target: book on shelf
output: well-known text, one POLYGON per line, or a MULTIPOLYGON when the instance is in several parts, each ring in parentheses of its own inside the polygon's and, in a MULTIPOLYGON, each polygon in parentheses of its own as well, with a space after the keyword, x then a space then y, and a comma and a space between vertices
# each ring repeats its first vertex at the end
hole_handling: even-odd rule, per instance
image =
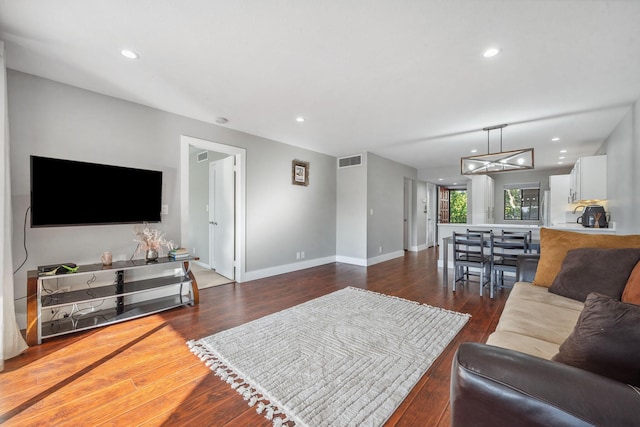
POLYGON ((189 252, 184 248, 175 248, 177 249, 170 250, 168 256, 173 259, 183 259, 188 258, 191 256, 189 252))
POLYGON ((184 253, 186 254, 168 254, 169 258, 176 259, 184 259, 189 258, 192 256, 188 253, 184 253))

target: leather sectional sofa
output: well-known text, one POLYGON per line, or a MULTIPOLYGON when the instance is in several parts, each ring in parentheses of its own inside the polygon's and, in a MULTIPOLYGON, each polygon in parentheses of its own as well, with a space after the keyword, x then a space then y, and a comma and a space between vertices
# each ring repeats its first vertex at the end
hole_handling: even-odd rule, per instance
MULTIPOLYGON (((631 329, 618 328, 611 335, 620 342, 621 354, 625 351, 622 374, 599 371, 588 364, 584 370, 581 365, 586 359, 581 356, 577 363, 564 361, 559 355, 577 347, 579 325, 592 319, 593 315, 587 318, 585 306, 608 301, 609 297, 590 293, 584 302, 558 294, 548 286, 534 286, 539 259, 539 255, 524 255, 519 258, 517 280, 509 296, 495 331, 491 334, 486 343, 462 343, 454 356, 451 378, 451 426, 640 426, 640 391, 637 381, 640 370, 640 352, 638 340, 640 306, 615 301, 611 302, 631 309, 624 315, 632 319, 631 329)), ((564 262, 570 263, 567 248, 559 255, 547 246, 547 254, 557 270, 562 263, 562 270, 545 279, 542 271, 540 279, 551 280, 564 273, 564 262)), ((575 242, 576 247, 602 246, 600 241, 587 239, 583 242, 575 242)), ((598 286, 598 275, 591 273, 584 286, 598 286)), ((640 241, 629 244, 619 239, 613 246, 640 246, 640 241)), ((620 359, 610 362, 614 371, 620 364, 620 359)), ((544 238, 541 232, 541 253, 545 255, 544 238)), ((549 244, 553 242, 558 235, 547 235, 549 244)), ((571 247, 574 237, 568 236, 571 247)))

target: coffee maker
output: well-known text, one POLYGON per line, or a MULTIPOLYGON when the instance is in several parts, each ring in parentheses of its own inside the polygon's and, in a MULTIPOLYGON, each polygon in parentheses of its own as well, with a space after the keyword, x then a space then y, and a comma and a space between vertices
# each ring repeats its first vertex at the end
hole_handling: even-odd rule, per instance
POLYGON ((599 205, 589 205, 584 208, 583 214, 577 218, 577 223, 581 224, 583 227, 598 228, 608 228, 608 218, 603 206, 599 205))

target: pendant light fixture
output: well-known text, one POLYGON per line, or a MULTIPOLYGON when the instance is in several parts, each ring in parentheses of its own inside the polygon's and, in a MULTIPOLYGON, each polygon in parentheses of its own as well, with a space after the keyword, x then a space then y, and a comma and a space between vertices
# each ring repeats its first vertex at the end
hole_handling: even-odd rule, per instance
POLYGON ((487 154, 470 156, 461 158, 461 174, 466 175, 484 174, 508 171, 534 169, 534 148, 509 151, 503 151, 502 146, 502 131, 508 124, 497 125, 483 128, 487 133, 487 154), (490 131, 500 129, 500 152, 490 153, 490 131))

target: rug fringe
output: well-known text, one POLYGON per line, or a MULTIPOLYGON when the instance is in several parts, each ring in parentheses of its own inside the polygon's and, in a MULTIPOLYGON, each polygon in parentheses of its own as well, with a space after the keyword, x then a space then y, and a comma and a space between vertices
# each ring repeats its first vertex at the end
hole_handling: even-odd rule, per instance
POLYGON ((237 374, 213 353, 200 343, 195 340, 191 340, 186 343, 192 353, 199 357, 202 362, 214 372, 214 374, 227 383, 247 402, 249 407, 256 407, 256 412, 272 422, 274 427, 294 427, 295 423, 287 417, 287 415, 274 405, 263 395, 249 383, 248 383, 237 374))

